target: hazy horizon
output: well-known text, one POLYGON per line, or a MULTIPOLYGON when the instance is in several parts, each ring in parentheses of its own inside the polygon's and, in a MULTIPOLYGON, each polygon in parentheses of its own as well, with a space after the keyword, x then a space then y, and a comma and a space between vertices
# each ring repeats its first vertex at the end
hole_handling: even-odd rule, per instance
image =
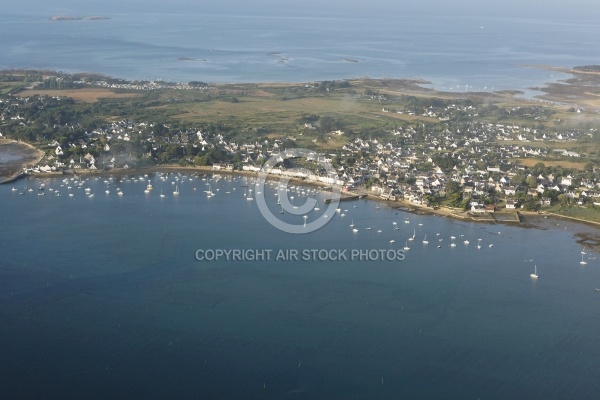
POLYGON ((368 2, 333 0, 325 1, 309 0, 299 3, 297 1, 251 0, 240 2, 236 0, 222 0, 217 3, 201 4, 188 0, 176 0, 168 2, 132 0, 125 2, 112 0, 100 1, 96 0, 84 2, 71 0, 50 3, 40 0, 26 0, 4 7, 0 13, 39 13, 76 15, 92 13, 97 14, 113 14, 137 12, 141 14, 164 13, 205 13, 246 14, 292 16, 298 12, 304 15, 355 16, 357 11, 366 17, 387 16, 395 12, 404 17, 410 15, 507 17, 573 19, 592 19, 600 16, 600 3, 587 0, 576 0, 565 2, 560 0, 527 2, 513 0, 490 3, 471 0, 453 1, 431 0, 405 4, 387 0, 377 0, 368 2))

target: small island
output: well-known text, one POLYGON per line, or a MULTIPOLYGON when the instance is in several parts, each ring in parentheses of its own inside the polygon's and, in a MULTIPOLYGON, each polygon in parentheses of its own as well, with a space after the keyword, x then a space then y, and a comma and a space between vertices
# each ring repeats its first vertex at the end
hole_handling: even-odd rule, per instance
POLYGON ((85 17, 65 16, 53 16, 49 19, 52 21, 74 21, 85 20, 90 21, 103 20, 107 20, 110 18, 103 16, 89 16, 85 17))
POLYGON ((199 58, 183 57, 179 57, 178 60, 181 61, 187 61, 204 62, 208 60, 201 58, 199 58))

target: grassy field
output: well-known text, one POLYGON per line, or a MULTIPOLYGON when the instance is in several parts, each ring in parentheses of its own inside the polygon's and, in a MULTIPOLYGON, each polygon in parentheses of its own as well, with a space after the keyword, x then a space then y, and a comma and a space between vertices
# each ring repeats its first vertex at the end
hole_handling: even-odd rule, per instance
POLYGON ((25 97, 29 97, 37 95, 43 96, 68 97, 76 101, 80 101, 88 103, 93 103, 104 98, 127 98, 140 96, 135 93, 116 93, 108 89, 96 88, 85 88, 83 89, 72 89, 50 90, 27 90, 19 92, 19 96, 25 97))
POLYGON ((579 206, 572 206, 556 205, 544 210, 550 212, 569 217, 587 221, 600 222, 600 208, 595 208, 579 206))
POLYGON ((551 161, 546 159, 534 158, 519 158, 512 161, 519 162, 521 166, 532 167, 538 163, 543 163, 546 167, 550 167, 561 166, 565 168, 572 168, 580 170, 584 169, 586 162, 567 161, 559 160, 555 161, 551 161))
MULTIPOLYGON (((348 140, 358 136, 394 139, 390 131, 401 126, 439 126, 441 130, 448 123, 420 115, 398 114, 395 110, 404 110, 412 105, 418 110, 431 103, 468 102, 483 110, 492 104, 502 107, 550 107, 552 112, 543 113, 547 119, 544 123, 516 115, 499 114, 492 110, 475 118, 484 123, 510 123, 544 127, 551 132, 561 132, 576 129, 587 132, 590 126, 595 126, 597 113, 589 112, 579 114, 569 111, 569 106, 516 98, 510 93, 454 93, 438 92, 422 87, 425 82, 399 79, 357 79, 343 85, 325 89, 317 83, 306 84, 302 83, 223 84, 212 85, 207 90, 180 90, 168 89, 134 92, 123 92, 102 88, 94 88, 51 90, 26 90, 19 92, 20 96, 44 95, 69 97, 86 104, 101 102, 101 106, 96 108, 107 120, 120 119, 125 116, 137 120, 146 120, 179 125, 219 125, 232 134, 236 132, 251 136, 276 135, 271 137, 293 136, 299 144, 324 149, 340 148, 348 140), (333 121, 333 125, 347 134, 340 136, 330 135, 327 131, 309 130, 304 127, 304 121, 314 116, 316 120, 327 118, 333 121), (364 96, 370 92, 377 96, 364 96), (384 106, 391 112, 383 112, 384 106)), ((583 137, 579 142, 546 141, 542 142, 497 142, 503 145, 510 145, 567 149, 589 155, 590 159, 600 159, 600 138, 583 137)), ((5 83, 0 81, 0 92, 6 93, 41 78, 10 74, 5 83)), ((582 167, 585 160, 543 161, 547 165, 582 167)), ((529 165, 534 159, 521 160, 523 165, 529 165)))

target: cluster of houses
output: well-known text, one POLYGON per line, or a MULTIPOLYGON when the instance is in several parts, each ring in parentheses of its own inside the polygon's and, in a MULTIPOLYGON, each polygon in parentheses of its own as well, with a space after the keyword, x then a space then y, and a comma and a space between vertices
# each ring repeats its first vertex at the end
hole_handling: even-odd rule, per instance
MULTIPOLYGON (((275 169, 273 173, 345 186, 348 191, 367 183, 373 192, 387 199, 401 199, 417 204, 428 204, 432 198, 444 197, 450 182, 462 192, 464 198, 470 198, 469 208, 473 212, 487 212, 500 201, 507 208, 517 208, 522 195, 538 198, 541 204, 548 205, 554 200, 546 195, 550 192, 562 194, 572 201, 582 204, 586 202, 596 205, 600 202, 598 169, 590 176, 582 171, 570 170, 571 175, 557 177, 540 175, 535 177, 535 187, 531 178, 526 186, 523 182, 529 171, 517 160, 531 158, 542 160, 547 157, 581 157, 577 152, 542 145, 547 142, 560 143, 595 136, 596 130, 550 132, 514 124, 489 123, 475 120, 480 110, 471 105, 450 105, 442 107, 426 107, 419 111, 419 115, 443 121, 455 117, 457 112, 472 117, 460 123, 408 124, 394 128, 386 138, 351 138, 339 151, 323 156, 315 154, 312 161, 319 163, 327 162, 337 164, 335 174, 315 170, 311 171, 275 169)), ((64 169, 129 168, 131 157, 121 157, 112 149, 116 143, 141 142, 147 151, 142 157, 155 158, 168 147, 193 148, 198 155, 216 148, 241 161, 243 171, 257 171, 266 159, 285 150, 296 138, 269 139, 244 143, 236 139, 226 139, 222 134, 193 129, 174 130, 167 126, 159 133, 152 123, 123 119, 86 132, 85 137, 69 143, 50 142, 46 165, 37 166, 32 170, 49 171, 64 169), (76 148, 76 152, 66 152, 67 148, 76 148)), ((0 99, 0 119, 19 118, 19 105, 27 102, 26 98, 9 97, 0 99)), ((177 155, 168 161, 179 162, 182 156, 186 162, 193 163, 195 158, 183 152, 183 156, 177 155)), ((311 135, 315 127, 307 123, 302 134, 311 135)), ((233 169, 231 164, 215 164, 215 169, 233 169)), ((342 136, 343 131, 335 131, 331 135, 342 136)), ((391 112, 384 108, 381 112, 391 112)), ((375 94, 373 99, 380 100, 375 94)))
POLYGON ((97 79, 92 77, 88 77, 83 79, 74 80, 70 77, 48 75, 43 77, 43 80, 33 82, 26 86, 27 89, 37 89, 46 88, 47 81, 51 80, 55 81, 57 85, 67 85, 70 87, 98 87, 111 89, 132 90, 143 91, 164 89, 179 90, 208 90, 209 88, 207 84, 199 82, 196 83, 192 82, 188 83, 168 82, 160 80, 144 81, 130 81, 97 79))

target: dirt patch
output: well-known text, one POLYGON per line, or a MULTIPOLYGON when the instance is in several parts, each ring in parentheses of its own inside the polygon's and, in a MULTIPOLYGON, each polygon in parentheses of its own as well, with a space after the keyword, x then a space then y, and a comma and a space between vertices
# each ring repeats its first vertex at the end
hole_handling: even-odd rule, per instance
POLYGON ((44 96, 69 97, 76 101, 91 103, 96 102, 100 99, 107 98, 126 98, 138 96, 136 93, 115 93, 108 89, 94 88, 85 88, 83 89, 50 90, 26 90, 17 94, 20 96, 25 97, 29 97, 37 95, 44 96))

